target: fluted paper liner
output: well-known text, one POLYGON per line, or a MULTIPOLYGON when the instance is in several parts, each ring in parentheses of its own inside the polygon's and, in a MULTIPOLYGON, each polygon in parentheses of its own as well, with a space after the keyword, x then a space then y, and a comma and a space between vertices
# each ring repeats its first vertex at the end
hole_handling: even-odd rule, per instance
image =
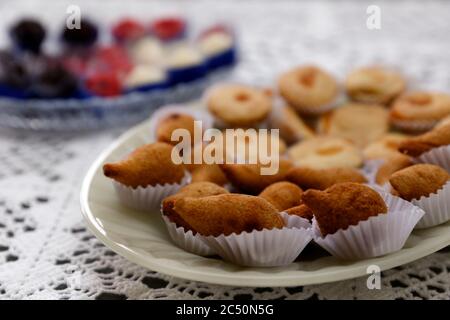
POLYGON ((375 179, 378 171, 381 166, 385 161, 384 159, 372 159, 370 160, 366 160, 363 167, 360 171, 365 177, 367 179, 367 183, 371 185, 375 185, 376 183, 375 179))
POLYGON ((335 257, 345 260, 355 260, 375 257, 385 255, 400 250, 404 245, 407 239, 415 226, 425 213, 422 209, 404 200, 384 192, 379 192, 386 203, 388 210, 387 214, 380 214, 360 222, 356 225, 350 226, 344 230, 339 230, 335 233, 322 237, 320 230, 315 219, 313 219, 312 233, 315 242, 335 257))
POLYGON ((156 131, 158 123, 163 119, 168 116, 175 113, 183 114, 191 116, 197 121, 202 121, 202 129, 205 130, 213 127, 214 120, 208 112, 201 110, 196 110, 188 106, 178 105, 168 105, 158 109, 152 115, 150 121, 149 127, 151 128, 150 137, 151 141, 156 141, 156 131))
POLYGON ((288 265, 293 262, 312 239, 311 233, 309 228, 284 227, 281 229, 264 229, 260 231, 244 232, 237 234, 234 233, 228 236, 222 235, 217 237, 209 236, 202 236, 207 245, 225 260, 241 266, 264 267, 271 267, 288 265))
POLYGON ((446 170, 450 173, 450 145, 446 145, 446 146, 437 147, 432 149, 427 152, 426 152, 414 159, 418 162, 423 163, 427 163, 436 165, 440 166, 446 170))
POLYGON ((201 236, 198 233, 194 234, 191 230, 187 231, 182 227, 177 226, 174 222, 170 221, 168 217, 162 214, 163 219, 167 228, 169 234, 174 243, 181 248, 187 251, 197 255, 204 256, 209 256, 215 254, 213 250, 203 241, 201 236))
POLYGON ((126 186, 116 181, 113 181, 114 188, 121 203, 126 206, 141 211, 158 211, 159 213, 161 203, 163 199, 179 191, 179 189, 191 182, 191 176, 187 171, 180 183, 164 184, 165 185, 158 184, 154 186, 140 187, 134 188, 126 186))
POLYGON ((297 228, 302 229, 300 228, 310 229, 311 227, 311 223, 306 219, 296 215, 291 215, 285 212, 281 212, 280 214, 285 222, 285 226, 289 228, 297 228))
POLYGON ((411 202, 415 205, 421 208, 425 211, 425 215, 423 217, 416 226, 416 228, 426 228, 438 225, 444 223, 450 219, 450 181, 448 181, 441 189, 427 197, 423 196, 419 199, 413 199, 411 202))

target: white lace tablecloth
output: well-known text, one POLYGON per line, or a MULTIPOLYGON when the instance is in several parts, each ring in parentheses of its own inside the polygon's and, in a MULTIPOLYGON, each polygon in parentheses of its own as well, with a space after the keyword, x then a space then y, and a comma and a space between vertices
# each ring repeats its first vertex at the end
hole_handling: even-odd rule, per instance
MULTIPOLYGON (((0 131, 0 299, 123 299, 202 298, 323 299, 338 298, 353 299, 450 298, 450 257, 448 248, 415 262, 382 273, 382 290, 367 290, 365 278, 320 285, 291 288, 242 288, 218 286, 172 278, 140 267, 117 255, 99 242, 85 227, 79 209, 79 191, 82 177, 98 153, 120 134, 123 129, 81 134, 42 134, 22 132, 0 131)), ((239 31, 242 57, 239 67, 231 76, 235 80, 270 86, 279 72, 296 64, 310 62, 320 64, 341 76, 357 65, 368 63, 385 63, 396 66, 405 72, 411 80, 411 86, 450 91, 450 41, 450 1, 377 1, 373 3, 361 1, 314 1, 303 3, 292 1, 142 1, 135 0, 96 1, 76 1, 89 16, 108 21, 126 13, 144 18, 167 12, 180 12, 193 19, 195 28, 218 20, 234 23, 239 31), (366 9, 369 4, 377 4, 381 9, 381 30, 368 30, 366 26, 366 9)), ((2 43, 6 40, 3 29, 23 13, 37 15, 56 28, 61 24, 69 1, 34 1, 2 0, 0 4, 2 43)))

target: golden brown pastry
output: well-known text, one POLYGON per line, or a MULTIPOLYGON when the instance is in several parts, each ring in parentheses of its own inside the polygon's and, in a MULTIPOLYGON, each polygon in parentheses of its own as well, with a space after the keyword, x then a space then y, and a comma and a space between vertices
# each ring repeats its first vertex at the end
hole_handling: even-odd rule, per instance
POLYGON ((188 130, 192 138, 192 145, 194 142, 194 123, 195 119, 190 115, 177 113, 173 113, 164 118, 157 124, 156 133, 156 137, 157 141, 164 142, 175 145, 180 141, 172 141, 171 138, 173 131, 180 128, 188 130))
POLYGON ((197 198, 188 197, 176 200, 173 209, 179 216, 197 232, 205 236, 210 236, 229 235, 233 233, 249 232, 257 230, 280 228, 284 228, 284 222, 277 210, 268 202, 264 199, 260 197, 238 194, 223 194, 220 195, 197 198))
POLYGON ((266 119, 272 109, 272 101, 263 91, 249 86, 229 84, 230 85, 222 85, 214 88, 209 94, 207 101, 208 110, 215 116, 224 123, 232 127, 252 127, 257 125, 266 119))
POLYGON ((313 130, 307 125, 306 125, 302 119, 291 106, 284 106, 272 114, 270 121, 270 126, 275 129, 279 129, 280 137, 284 140, 289 144, 294 143, 300 140, 313 137, 315 135, 313 130))
POLYGON ((361 221, 367 220, 369 217, 387 213, 387 208, 385 203, 381 196, 374 190, 362 184, 354 183, 340 183, 332 186, 324 191, 314 190, 312 189, 305 191, 302 197, 303 202, 312 210, 322 235, 332 234, 341 229, 344 230, 352 225, 356 225, 361 221))
POLYGON ((351 168, 338 168, 316 169, 301 167, 294 167, 288 173, 286 179, 294 183, 304 190, 311 189, 325 190, 335 184, 345 182, 366 183, 367 181, 363 174, 361 174, 358 170, 351 168))
POLYGON ((397 155, 387 159, 379 168, 375 177, 375 182, 380 185, 383 185, 388 182, 392 174, 400 170, 408 167, 414 164, 411 158, 401 154, 397 155))
POLYGON ((295 215, 308 220, 311 221, 312 221, 313 217, 313 212, 309 207, 304 204, 302 204, 288 209, 284 211, 290 215, 295 215))
POLYGON ((282 181, 272 184, 264 189, 259 195, 261 197, 265 199, 270 203, 277 209, 281 211, 300 205, 301 201, 302 189, 293 183, 282 181))
POLYGON ((197 167, 191 172, 192 182, 211 182, 221 186, 225 185, 228 181, 224 173, 217 164, 202 164, 197 167))
POLYGON ((335 137, 340 137, 351 141, 361 148, 383 136, 389 130, 389 115, 387 109, 380 105, 367 105, 354 103, 350 103, 338 108, 337 108, 322 116, 319 122, 319 132, 325 134, 335 137))
POLYGON ((439 166, 428 164, 417 164, 396 172, 390 176, 389 182, 401 198, 409 201, 413 199, 420 199, 420 197, 429 195, 436 192, 443 187, 450 178, 448 172, 439 166))
POLYGON ((135 188, 139 186, 143 187, 169 183, 179 183, 185 175, 185 169, 183 165, 178 165, 173 163, 171 157, 172 145, 160 142, 145 145, 138 148, 130 154, 124 160, 117 162, 104 164, 103 169, 104 175, 121 183, 127 186, 135 188))
POLYGON ((405 88, 405 79, 397 72, 380 67, 372 66, 374 67, 366 67, 357 69, 350 73, 347 78, 345 84, 348 96, 353 100, 364 103, 369 103, 386 104, 401 93, 405 88))
POLYGON ((224 164, 220 165, 227 178, 235 187, 244 192, 251 194, 258 194, 265 188, 273 183, 285 180, 288 171, 292 166, 292 162, 285 159, 280 159, 279 161, 277 173, 272 175, 261 175, 261 168, 266 167, 260 164, 224 164))
POLYGON ((162 212, 173 222, 178 226, 184 227, 185 231, 192 230, 191 226, 182 219, 173 209, 176 200, 181 198, 190 197, 197 198, 216 195, 225 194, 229 192, 227 190, 213 183, 209 182, 196 182, 185 186, 179 190, 179 192, 164 199, 162 203, 162 212))
POLYGON ((383 136, 379 139, 375 141, 370 144, 363 150, 363 154, 365 159, 386 159, 402 154, 397 150, 402 142, 407 140, 410 136, 398 133, 388 133, 383 136))
POLYGON ((326 136, 321 136, 308 139, 300 142, 292 146, 288 149, 288 154, 297 166, 308 167, 317 169, 343 167, 351 167, 355 168, 361 166, 363 162, 362 153, 354 144, 342 138, 326 136))
POLYGON ((443 93, 437 93, 417 91, 411 92, 402 95, 393 102, 391 109, 390 117, 394 124, 397 121, 428 121, 432 125, 436 124, 436 122, 450 115, 450 96, 443 93))
POLYGON ((307 65, 295 68, 281 75, 278 81, 278 86, 281 96, 286 100, 288 104, 294 107, 298 112, 305 113, 309 113, 320 110, 324 106, 331 104, 337 97, 339 92, 338 85, 335 79, 330 75, 316 66, 307 65))
POLYGON ((434 129, 421 135, 411 138, 402 142, 399 146, 399 151, 410 156, 417 157, 426 152, 434 148, 450 144, 450 122, 437 127, 434 129))

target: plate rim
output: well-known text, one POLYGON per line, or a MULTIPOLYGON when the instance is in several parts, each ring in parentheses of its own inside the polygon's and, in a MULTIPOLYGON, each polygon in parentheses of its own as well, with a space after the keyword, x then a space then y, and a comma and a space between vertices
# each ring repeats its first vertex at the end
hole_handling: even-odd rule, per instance
MULTIPOLYGON (((290 287, 328 283, 361 277, 370 275, 366 271, 368 266, 375 264, 383 271, 397 267, 425 257, 443 248, 450 245, 450 232, 445 240, 434 240, 432 244, 422 249, 419 257, 415 251, 406 250, 406 252, 402 249, 390 255, 397 255, 396 259, 392 259, 376 264, 377 260, 387 258, 389 255, 359 261, 353 266, 342 266, 343 270, 334 270, 325 274, 308 274, 310 271, 298 270, 290 270, 290 274, 282 276, 282 272, 275 274, 271 277, 265 273, 248 275, 244 271, 254 272, 256 268, 244 268, 243 274, 208 274, 192 269, 183 269, 165 264, 161 264, 157 260, 163 261, 164 259, 149 260, 142 257, 125 246, 112 240, 100 231, 101 227, 95 220, 95 216, 89 205, 89 197, 92 182, 97 172, 109 154, 133 137, 148 124, 149 119, 126 131, 106 148, 100 154, 90 166, 83 179, 80 194, 80 200, 81 212, 89 230, 104 244, 112 250, 130 261, 148 269, 170 276, 188 280, 228 286, 249 287, 290 287)), ((268 268, 260 268, 267 271, 268 268)))

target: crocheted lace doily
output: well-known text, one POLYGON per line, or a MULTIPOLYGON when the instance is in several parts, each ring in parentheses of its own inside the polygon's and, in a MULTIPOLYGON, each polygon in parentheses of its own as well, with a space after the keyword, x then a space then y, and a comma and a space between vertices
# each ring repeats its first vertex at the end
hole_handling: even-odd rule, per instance
MULTIPOLYGON (((2 131, 0 137, 0 298, 29 299, 109 299, 216 298, 239 299, 253 298, 272 299, 387 298, 450 298, 450 258, 448 248, 410 264, 383 272, 381 290, 367 290, 365 278, 320 285, 291 288, 242 288, 218 286, 172 278, 140 267, 117 255, 101 244, 86 228, 82 220, 78 203, 81 178, 98 153, 121 133, 117 130, 77 135, 60 135, 2 131)), ((239 30, 242 61, 232 76, 234 80, 270 86, 279 72, 299 63, 312 62, 322 65, 341 77, 356 66, 368 63, 383 63, 397 66, 412 80, 410 86, 443 90, 450 85, 449 61, 450 3, 442 1, 376 1, 381 9, 381 30, 367 30, 367 4, 357 1, 314 1, 298 4, 294 1, 160 1, 118 0, 106 2, 88 0, 78 1, 83 11, 94 17, 110 21, 126 12, 143 18, 170 11, 182 12, 201 26, 218 20, 232 22, 239 30), (107 5, 107 10, 94 10, 107 5)), ((63 16, 70 1, 39 1, 40 8, 31 9, 36 5, 35 1, 4 0, 0 3, 2 42, 6 41, 5 27, 23 13, 36 13, 57 28, 61 22, 51 18, 63 16)))

